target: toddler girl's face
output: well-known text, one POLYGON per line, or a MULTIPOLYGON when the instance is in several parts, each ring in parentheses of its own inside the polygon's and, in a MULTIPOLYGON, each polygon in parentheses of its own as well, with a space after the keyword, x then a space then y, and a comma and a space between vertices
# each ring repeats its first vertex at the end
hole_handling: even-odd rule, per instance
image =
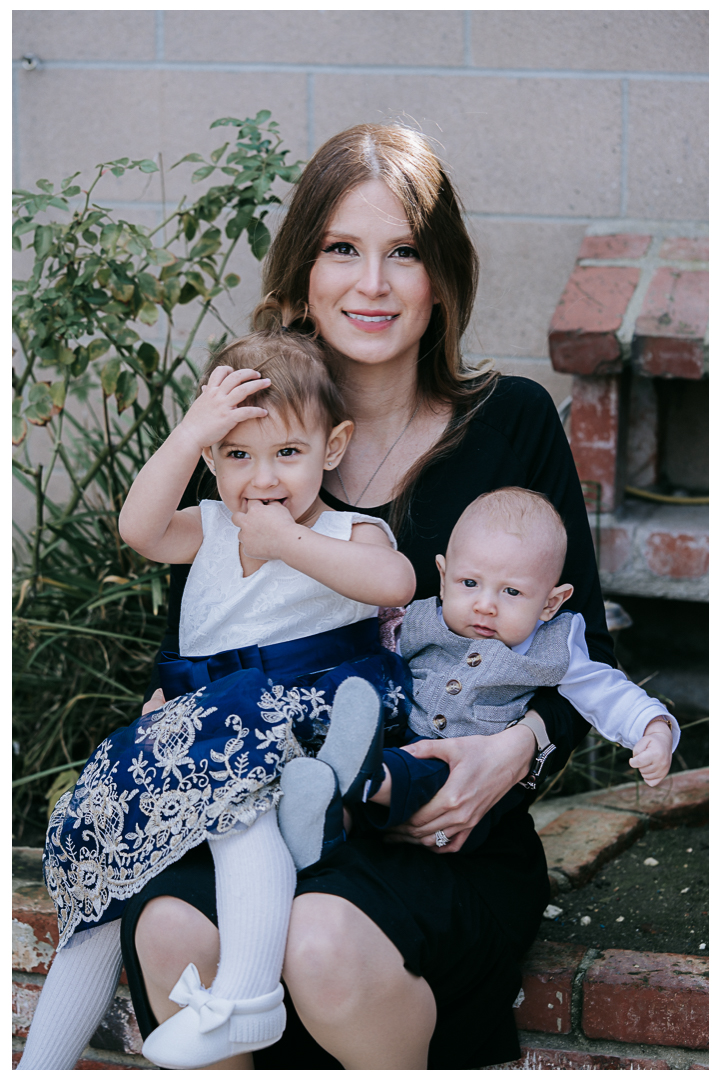
POLYGON ((442 583, 443 617, 450 630, 462 637, 498 639, 510 648, 521 643, 531 634, 539 619, 547 622, 572 592, 572 586, 554 586, 557 570, 556 560, 543 544, 524 537, 480 525, 475 519, 453 534, 446 558, 437 557, 442 583))
POLYGON ((323 508, 319 496, 324 470, 339 463, 352 431, 352 425, 347 421, 333 429, 329 436, 320 424, 308 426, 291 412, 286 419, 270 411, 266 417, 247 420, 239 424, 219 443, 203 451, 206 462, 215 473, 220 498, 232 512, 246 512, 250 501, 279 502, 287 508, 295 521, 307 526, 314 524, 323 508))

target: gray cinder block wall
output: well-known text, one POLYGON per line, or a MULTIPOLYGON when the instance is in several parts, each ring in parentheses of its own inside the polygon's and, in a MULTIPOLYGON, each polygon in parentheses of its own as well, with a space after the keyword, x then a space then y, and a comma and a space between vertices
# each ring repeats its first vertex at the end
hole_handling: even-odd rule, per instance
MULTIPOLYGON (((207 127, 215 117, 252 115, 261 108, 271 109, 293 158, 306 158, 328 136, 356 122, 399 118, 432 136, 456 179, 484 265, 475 316, 465 347, 471 358, 493 356, 501 370, 537 378, 559 402, 569 391, 570 377, 554 373, 547 358, 547 326, 588 225, 606 223, 619 230, 644 230, 650 220, 697 222, 707 217, 707 11, 83 11, 27 10, 14 13, 14 180, 26 188, 42 177, 58 180, 80 168, 87 178, 97 162, 124 155, 164 157, 167 204, 198 191, 189 184, 190 166, 168 172, 168 166, 190 150, 210 150, 225 140, 207 127), (38 59, 31 71, 22 65, 23 55, 38 59)), ((106 175, 97 198, 132 219, 156 223, 162 211, 159 178, 131 175, 119 181, 106 175)), ((234 307, 225 306, 223 315, 240 333, 259 294, 258 267, 243 247, 235 268, 243 278, 234 307)))

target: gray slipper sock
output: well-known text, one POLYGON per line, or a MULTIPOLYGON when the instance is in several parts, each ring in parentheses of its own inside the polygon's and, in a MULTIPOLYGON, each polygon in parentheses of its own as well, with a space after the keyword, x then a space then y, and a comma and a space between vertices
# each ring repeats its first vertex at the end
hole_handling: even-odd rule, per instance
POLYGON ((342 808, 335 775, 329 765, 312 758, 294 758, 284 767, 281 779, 283 796, 278 805, 278 825, 298 871, 315 863, 337 843, 342 842, 342 808))
MULTIPOLYGON (((341 796, 345 797, 364 765, 378 732, 378 726, 381 721, 382 702, 378 693, 370 683, 359 677, 351 676, 341 684, 335 694, 328 734, 317 756, 317 760, 327 763, 336 775, 341 796)), ((382 769, 381 742, 378 751, 378 767, 382 769)))

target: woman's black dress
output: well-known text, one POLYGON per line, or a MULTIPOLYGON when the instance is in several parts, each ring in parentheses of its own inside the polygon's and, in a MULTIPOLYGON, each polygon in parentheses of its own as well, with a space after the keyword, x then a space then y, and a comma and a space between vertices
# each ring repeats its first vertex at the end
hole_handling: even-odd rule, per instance
MULTIPOLYGON (((438 856, 416 845, 385 845, 375 838, 353 837, 329 858, 299 874, 297 893, 325 892, 344 897, 367 914, 397 946, 409 971, 427 978, 438 1004, 438 1020, 430 1048, 429 1069, 477 1068, 512 1060, 520 1054, 511 1007, 520 986, 519 961, 536 935, 549 895, 545 855, 527 810, 532 798, 528 793, 522 805, 502 816, 478 851, 438 856)), ((414 566, 417 578, 416 600, 437 594, 440 586, 434 555, 445 552, 452 528, 467 505, 482 493, 513 485, 545 493, 559 511, 568 531, 568 555, 561 580, 574 584, 573 609, 584 615, 590 658, 614 665, 586 509, 569 446, 551 398, 540 385, 524 378, 504 376, 471 422, 461 446, 426 469, 415 490, 407 523, 397 541, 414 566)), ((148 1006, 134 945, 135 926, 145 903, 156 895, 174 895, 188 901, 216 922, 213 867, 207 846, 201 846, 155 879, 128 904, 123 924, 123 951, 138 1022, 145 1036, 157 1024, 148 1006)), ((543 718, 556 750, 547 758, 545 772, 556 772, 588 731, 588 725, 555 688, 543 688, 530 702, 543 718)), ((296 1018, 287 995, 288 1029, 279 1044, 256 1053, 256 1069, 337 1069, 340 1064, 314 1042, 296 1018)), ((188 567, 174 567, 166 649, 176 649, 181 593, 188 567)), ((323 491, 323 498, 332 509, 354 509, 323 491)), ((362 510, 377 517, 388 517, 389 506, 362 510)))

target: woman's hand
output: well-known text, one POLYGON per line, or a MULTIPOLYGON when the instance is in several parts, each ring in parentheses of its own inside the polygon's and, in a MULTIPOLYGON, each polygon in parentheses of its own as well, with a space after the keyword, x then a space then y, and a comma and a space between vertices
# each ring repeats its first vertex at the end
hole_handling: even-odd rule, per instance
POLYGON ((406 822, 389 832, 388 839, 425 845, 440 855, 460 850, 471 830, 502 796, 527 775, 536 751, 536 743, 532 732, 527 726, 517 725, 490 737, 479 735, 417 742, 404 747, 405 751, 419 758, 433 758, 445 761, 451 767, 448 780, 437 795, 406 822), (439 849, 435 842, 435 832, 443 830, 452 842, 439 849))

